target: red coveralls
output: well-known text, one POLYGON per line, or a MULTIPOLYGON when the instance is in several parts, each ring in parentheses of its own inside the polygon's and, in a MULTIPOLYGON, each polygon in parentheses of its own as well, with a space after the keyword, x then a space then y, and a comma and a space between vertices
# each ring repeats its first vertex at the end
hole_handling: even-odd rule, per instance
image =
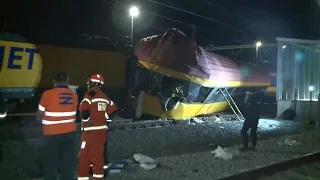
POLYGON ((89 175, 90 165, 93 164, 93 180, 104 180, 104 168, 103 170, 104 162, 104 145, 107 138, 107 131, 108 127, 106 122, 108 118, 108 114, 113 113, 116 109, 115 104, 101 91, 99 87, 94 87, 85 93, 84 99, 80 103, 79 111, 82 112, 88 110, 90 111, 90 116, 87 120, 82 118, 82 127, 81 146, 79 152, 78 180, 89 180, 89 175))

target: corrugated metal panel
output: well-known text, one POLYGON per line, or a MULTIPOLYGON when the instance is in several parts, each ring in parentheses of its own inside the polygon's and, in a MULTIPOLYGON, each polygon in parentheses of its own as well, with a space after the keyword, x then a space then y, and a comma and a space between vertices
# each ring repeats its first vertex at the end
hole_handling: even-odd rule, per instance
MULTIPOLYGON (((320 64, 320 48, 315 45, 314 43, 319 41, 301 40, 301 43, 293 43, 287 39, 281 39, 278 52, 279 54, 278 60, 279 66, 278 71, 279 79, 278 77, 279 83, 277 89, 279 91, 278 98, 281 99, 294 100, 292 99, 303 100, 311 100, 310 99, 316 100, 319 93, 320 87, 320 70, 319 72, 320 64), (309 86, 314 86, 314 91, 310 92, 309 90, 309 86)), ((299 42, 297 39, 295 42, 299 42)))

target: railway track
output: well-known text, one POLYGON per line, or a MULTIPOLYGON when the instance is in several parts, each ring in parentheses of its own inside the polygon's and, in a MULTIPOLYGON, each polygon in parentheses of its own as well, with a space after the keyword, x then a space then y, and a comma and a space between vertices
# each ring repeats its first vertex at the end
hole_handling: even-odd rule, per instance
MULTIPOLYGON (((158 120, 154 119, 152 120, 143 120, 133 121, 133 119, 114 119, 109 125, 109 130, 123 130, 138 129, 151 128, 155 128, 173 125, 182 125, 190 123, 192 123, 196 124, 198 122, 191 119, 190 121, 186 120, 158 120)), ((22 113, 18 114, 9 114, 8 116, 9 118, 22 117, 30 117, 35 116, 35 113, 22 113)), ((234 114, 233 116, 222 114, 219 116, 222 117, 223 115, 224 120, 228 121, 232 121, 236 119, 234 114)), ((35 130, 40 127, 38 123, 33 123, 31 124, 27 124, 28 128, 34 129, 35 130)), ((196 119, 202 119, 204 122, 210 122, 207 120, 211 118, 210 117, 200 118, 202 117, 196 119)), ((80 123, 77 123, 78 129, 80 129, 80 123)))
POLYGON ((155 120, 137 121, 133 121, 130 119, 126 120, 114 120, 109 126, 109 130, 123 130, 138 129, 151 128, 155 128, 160 127, 173 125, 178 123, 177 122, 173 120, 155 120))
POLYGON ((278 163, 273 164, 253 170, 234 175, 227 177, 219 179, 221 180, 242 180, 240 179, 249 180, 316 180, 320 179, 320 152, 316 152, 314 153, 308 154, 304 156, 278 163))

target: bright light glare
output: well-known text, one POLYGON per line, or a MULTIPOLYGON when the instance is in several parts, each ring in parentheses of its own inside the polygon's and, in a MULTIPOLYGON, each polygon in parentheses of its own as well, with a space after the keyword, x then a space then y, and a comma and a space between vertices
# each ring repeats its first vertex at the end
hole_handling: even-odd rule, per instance
POLYGON ((314 91, 314 86, 309 86, 309 91, 314 91))
POLYGON ((285 49, 286 47, 286 45, 284 45, 283 44, 282 49, 285 49))
POLYGON ((259 42, 256 43, 256 46, 259 47, 263 44, 259 41, 259 42))
POLYGON ((135 17, 137 17, 139 14, 139 9, 136 7, 134 6, 130 8, 129 11, 130 16, 135 17))

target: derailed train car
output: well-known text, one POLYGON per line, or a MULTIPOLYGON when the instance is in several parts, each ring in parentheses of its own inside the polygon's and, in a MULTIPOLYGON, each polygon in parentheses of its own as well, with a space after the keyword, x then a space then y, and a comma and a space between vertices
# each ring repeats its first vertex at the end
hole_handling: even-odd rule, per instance
POLYGON ((232 108, 233 100, 240 106, 243 101, 244 94, 253 86, 257 92, 263 93, 270 85, 270 78, 266 72, 258 72, 247 65, 237 63, 233 60, 204 50, 182 32, 176 29, 170 29, 166 33, 142 39, 135 47, 135 54, 137 57, 138 70, 136 71, 133 88, 136 92, 137 96, 132 106, 143 114, 151 115, 155 117, 182 120, 197 116, 216 113, 224 110, 230 105, 232 108))

